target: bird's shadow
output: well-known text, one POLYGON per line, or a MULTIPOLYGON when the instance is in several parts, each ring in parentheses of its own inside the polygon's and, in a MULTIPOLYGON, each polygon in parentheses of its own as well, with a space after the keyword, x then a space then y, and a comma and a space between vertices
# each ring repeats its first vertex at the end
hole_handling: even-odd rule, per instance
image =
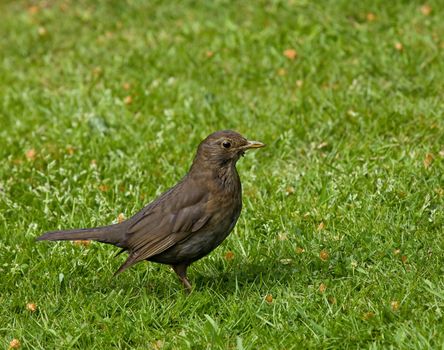
POLYGON ((289 284, 290 280, 294 278, 294 274, 299 273, 296 266, 277 264, 274 261, 269 263, 265 261, 261 263, 251 263, 239 264, 238 266, 226 269, 221 269, 214 273, 204 273, 197 271, 190 275, 194 283, 194 287, 197 292, 203 292, 209 288, 215 292, 227 295, 241 292, 245 289, 249 290, 254 289, 258 290, 267 289, 278 284, 289 284))
MULTIPOLYGON (((217 266, 215 270, 202 269, 202 267, 193 269, 192 265, 189 270, 189 278, 193 286, 193 294, 198 293, 213 293, 225 295, 231 295, 248 290, 254 289, 259 290, 267 290, 278 284, 284 285, 289 283, 299 271, 296 266, 279 264, 272 262, 268 265, 266 261, 262 263, 247 263, 229 267, 217 266)), ((179 293, 184 294, 183 287, 172 270, 170 275, 164 273, 161 278, 158 275, 162 269, 168 269, 168 266, 153 265, 139 274, 129 274, 123 278, 114 278, 110 280, 108 284, 97 288, 124 290, 131 294, 145 293, 155 295, 160 299, 173 297, 179 293)))

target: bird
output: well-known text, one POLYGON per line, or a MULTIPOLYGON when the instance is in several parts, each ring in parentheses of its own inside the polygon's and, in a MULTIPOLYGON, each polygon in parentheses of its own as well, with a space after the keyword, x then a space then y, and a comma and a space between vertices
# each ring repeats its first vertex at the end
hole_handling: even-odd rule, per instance
POLYGON ((242 185, 235 165, 247 150, 265 147, 264 143, 257 141, 250 141, 237 132, 230 130, 221 130, 210 134, 200 143, 189 171, 178 183, 131 217, 119 223, 100 227, 52 231, 45 233, 36 239, 37 241, 90 240, 113 245, 121 249, 119 253, 127 252, 128 256, 126 260, 115 273, 114 276, 124 271, 133 265, 144 260, 152 262, 170 265, 183 285, 187 293, 191 293, 192 287, 187 275, 187 268, 194 262, 204 257, 220 245, 233 229, 240 215, 242 207, 242 185))

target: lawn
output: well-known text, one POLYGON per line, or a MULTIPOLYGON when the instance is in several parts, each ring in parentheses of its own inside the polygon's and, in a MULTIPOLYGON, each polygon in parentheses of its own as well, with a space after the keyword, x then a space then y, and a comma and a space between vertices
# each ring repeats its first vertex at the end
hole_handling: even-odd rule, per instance
POLYGON ((86 1, 8 1, 0 4, 0 349, 21 345, 21 349, 268 349, 443 348, 444 338, 444 9, 441 1, 307 1, 86 1), (111 277, 126 255, 114 256, 119 250, 109 245, 35 242, 37 236, 48 230, 106 225, 133 214, 179 180, 187 172, 199 141, 218 129, 234 129, 249 138, 267 143, 267 147, 248 154, 237 163, 244 190, 244 208, 235 230, 220 247, 188 269, 194 291, 188 297, 170 267, 142 262, 115 278, 111 277))

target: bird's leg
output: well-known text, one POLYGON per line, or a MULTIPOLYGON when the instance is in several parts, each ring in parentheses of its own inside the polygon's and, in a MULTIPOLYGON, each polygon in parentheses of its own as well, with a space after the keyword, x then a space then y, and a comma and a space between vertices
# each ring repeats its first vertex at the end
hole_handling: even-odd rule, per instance
POLYGON ((190 283, 187 278, 186 272, 188 265, 186 264, 179 264, 177 265, 172 265, 172 267, 175 272, 178 276, 184 286, 187 293, 190 293, 192 289, 192 287, 190 283))

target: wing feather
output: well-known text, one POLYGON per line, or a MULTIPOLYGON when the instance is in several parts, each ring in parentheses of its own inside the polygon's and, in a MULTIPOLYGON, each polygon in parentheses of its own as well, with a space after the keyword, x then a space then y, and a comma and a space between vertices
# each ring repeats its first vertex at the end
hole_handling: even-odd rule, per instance
POLYGON ((209 196, 205 189, 189 183, 186 187, 186 194, 180 187, 186 183, 182 182, 172 190, 169 191, 138 214, 134 216, 134 222, 129 225, 126 236, 126 249, 130 254, 128 258, 115 274, 120 273, 132 265, 142 260, 144 260, 163 252, 182 240, 201 229, 212 217, 206 211, 209 196))

